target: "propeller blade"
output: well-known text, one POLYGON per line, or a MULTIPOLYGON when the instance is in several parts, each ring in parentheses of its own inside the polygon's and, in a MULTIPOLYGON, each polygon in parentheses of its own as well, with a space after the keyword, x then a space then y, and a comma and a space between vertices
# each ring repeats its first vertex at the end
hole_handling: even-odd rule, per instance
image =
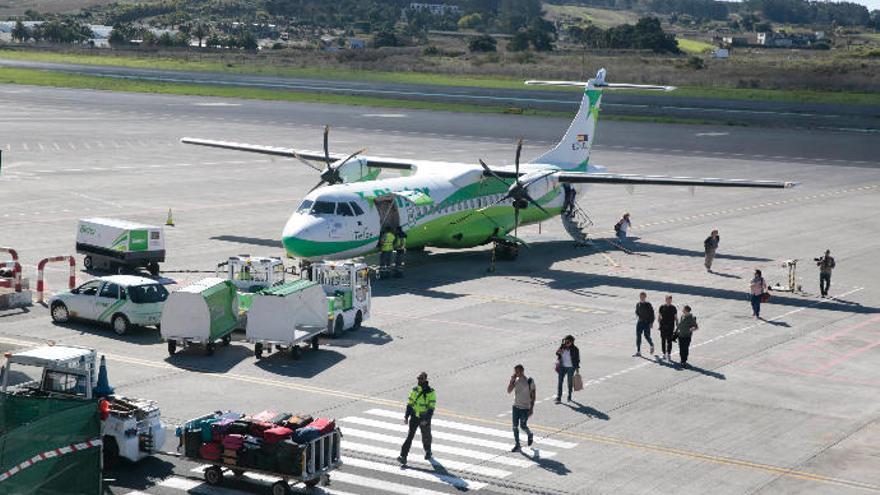
POLYGON ((312 192, 322 186, 322 185, 326 182, 322 179, 312 188, 308 191, 306 195, 310 194, 312 192))
POLYGON ((325 160, 328 170, 331 166, 331 162, 329 154, 329 126, 325 124, 323 135, 323 147, 325 158, 325 160))
POLYGON ((520 209, 518 208, 514 208, 515 212, 514 217, 515 215, 514 236, 514 237, 518 237, 518 236, 517 232, 519 223, 520 209))
POLYGON ((339 163, 340 164, 335 167, 335 169, 337 169, 344 165, 350 160, 355 157, 367 151, 366 147, 353 153, 339 163))
POLYGON ((519 138, 518 140, 515 157, 516 182, 519 183, 520 158, 522 149, 523 139, 519 138))
POLYGON ((524 192, 524 198, 536 207, 546 214, 550 214, 539 204, 526 192, 524 192))
POLYGON ((508 184, 502 180, 495 172, 491 170, 487 164, 481 159, 479 159, 479 162, 486 173, 497 180, 505 184, 505 185, 508 184))
POLYGON ((323 170, 319 167, 315 166, 315 165, 299 156, 296 152, 293 152, 293 154, 294 158, 298 160, 302 163, 315 170, 320 172, 323 170))

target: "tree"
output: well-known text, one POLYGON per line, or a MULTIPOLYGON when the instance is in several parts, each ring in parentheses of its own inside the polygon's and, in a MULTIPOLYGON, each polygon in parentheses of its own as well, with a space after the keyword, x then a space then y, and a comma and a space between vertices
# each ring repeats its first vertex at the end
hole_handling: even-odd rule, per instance
POLYGON ((520 30, 515 34, 507 45, 507 50, 513 52, 518 52, 527 50, 529 47, 529 37, 528 33, 524 30, 520 30))
POLYGON ((24 42, 31 38, 31 32, 27 27, 23 25, 22 21, 18 20, 15 25, 11 33, 12 41, 24 42))
POLYGON ((461 17, 458 21, 458 29, 478 29, 484 27, 484 17, 479 13, 473 13, 461 17))
POLYGON ((209 35, 209 31, 206 25, 202 23, 197 23, 193 29, 191 33, 193 36, 197 38, 198 42, 198 46, 201 48, 203 46, 202 41, 209 35))
POLYGON ((238 41, 238 46, 244 49, 249 50, 256 50, 259 46, 256 38, 252 32, 248 30, 246 30, 239 36, 238 41))
POLYGON ((471 52, 494 52, 498 49, 496 48, 497 42, 494 37, 487 35, 482 35, 471 38, 468 44, 468 47, 471 52))
POLYGON ((374 37, 373 41, 373 45, 375 48, 388 47, 394 47, 401 46, 402 44, 394 31, 387 29, 383 29, 377 33, 374 37))
POLYGON ((542 5, 541 0, 501 0, 498 9, 498 22, 502 30, 509 33, 516 33, 519 29, 526 28, 534 19, 541 19, 543 14, 542 5))

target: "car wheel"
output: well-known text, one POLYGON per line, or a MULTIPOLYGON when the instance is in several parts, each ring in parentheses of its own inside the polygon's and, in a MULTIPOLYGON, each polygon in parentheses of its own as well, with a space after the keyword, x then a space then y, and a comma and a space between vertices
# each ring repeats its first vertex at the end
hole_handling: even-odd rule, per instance
POLYGON ((150 274, 154 277, 158 276, 160 271, 159 265, 155 262, 152 262, 148 264, 147 269, 150 274))
POLYGON ((127 318, 123 315, 119 314, 120 315, 115 315, 111 321, 111 325, 114 332, 118 335, 122 335, 126 334, 129 329, 130 324, 127 318))
POLYGON ((169 340, 167 343, 168 351, 169 355, 173 356, 176 352, 177 348, 177 342, 174 340, 169 340))
POLYGON ((232 338, 232 336, 228 334, 222 337, 221 340, 222 345, 226 346, 230 345, 232 338))
POLYGON ((362 324, 363 319, 363 315, 361 311, 359 310, 358 310, 355 316, 354 323, 351 329, 354 330, 360 329, 362 324))
POLYGON ((85 256, 83 259, 83 265, 86 270, 92 270, 93 266, 93 260, 91 256, 85 256))
POLYGON ((272 495, 288 495, 290 492, 290 488, 286 481, 281 481, 275 482, 272 486, 272 495))
POLYGON ((333 338, 340 337, 344 330, 344 317, 340 314, 335 318, 334 325, 334 329, 332 335, 333 338))
POLYGON ((69 311, 65 304, 60 302, 57 302, 52 305, 51 310, 51 316, 53 321, 57 323, 64 323, 69 321, 69 311))

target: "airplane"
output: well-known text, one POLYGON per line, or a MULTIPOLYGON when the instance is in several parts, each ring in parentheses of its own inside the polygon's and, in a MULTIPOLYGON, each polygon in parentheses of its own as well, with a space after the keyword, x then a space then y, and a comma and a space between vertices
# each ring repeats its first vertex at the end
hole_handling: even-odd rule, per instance
POLYGON ((522 242, 516 235, 517 227, 545 221, 564 212, 563 222, 586 184, 775 188, 780 189, 795 187, 796 183, 787 181, 681 177, 608 173, 604 167, 589 162, 603 91, 622 89, 670 91, 675 87, 605 82, 606 71, 602 68, 595 77, 585 82, 569 81, 526 81, 525 84, 584 87, 580 108, 564 136, 555 147, 528 163, 520 164, 522 140, 517 144, 514 166, 491 167, 480 159, 476 164, 370 156, 361 150, 349 155, 330 154, 328 143, 328 127, 324 128, 323 152, 184 137, 182 143, 294 158, 320 172, 320 181, 307 194, 286 223, 280 240, 288 256, 305 262, 359 257, 377 251, 379 235, 387 229, 402 227, 407 237, 407 248, 469 248, 492 243, 501 258, 514 259, 522 242), (379 177, 384 170, 396 170, 400 176, 388 178, 379 177), (324 168, 316 166, 313 161, 324 162, 324 168))

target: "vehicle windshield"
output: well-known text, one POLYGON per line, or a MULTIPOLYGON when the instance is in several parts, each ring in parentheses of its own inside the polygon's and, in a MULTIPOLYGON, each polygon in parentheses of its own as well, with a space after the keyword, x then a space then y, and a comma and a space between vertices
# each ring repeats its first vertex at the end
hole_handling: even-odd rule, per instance
POLYGON ((42 376, 43 368, 39 366, 26 365, 19 363, 15 363, 10 366, 8 370, 3 370, 9 373, 7 385, 15 390, 23 390, 29 388, 35 389, 39 387, 42 376))
POLYGON ((129 297, 131 301, 137 304, 164 302, 168 297, 168 291, 162 284, 149 284, 148 285, 144 285, 129 287, 128 290, 129 297))

